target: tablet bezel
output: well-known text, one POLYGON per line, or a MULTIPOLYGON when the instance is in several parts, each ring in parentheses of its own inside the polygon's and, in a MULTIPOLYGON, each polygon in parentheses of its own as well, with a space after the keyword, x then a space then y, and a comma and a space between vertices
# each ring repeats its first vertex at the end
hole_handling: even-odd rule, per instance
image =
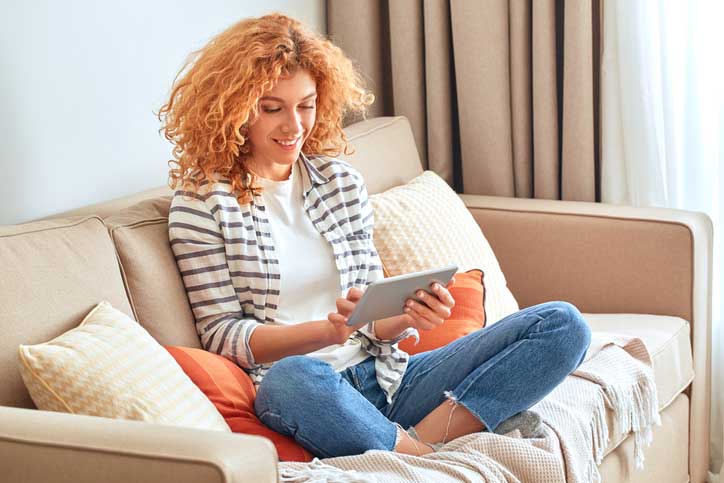
POLYGON ((346 325, 351 326, 360 325, 364 319, 368 323, 373 321, 404 314, 404 304, 408 298, 423 303, 415 294, 417 290, 422 289, 431 294, 431 284, 436 282, 445 287, 458 269, 457 265, 449 265, 445 267, 406 274, 386 278, 374 281, 369 285, 353 311, 348 318, 346 325))

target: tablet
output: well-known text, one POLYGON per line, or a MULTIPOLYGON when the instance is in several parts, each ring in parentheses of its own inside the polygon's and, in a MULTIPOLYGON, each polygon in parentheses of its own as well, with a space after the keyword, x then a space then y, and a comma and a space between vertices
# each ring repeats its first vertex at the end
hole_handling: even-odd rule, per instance
POLYGON ((421 302, 415 294, 417 290, 422 289, 431 294, 431 284, 438 281, 444 288, 459 268, 454 264, 446 267, 385 278, 370 283, 353 311, 348 318, 347 325, 352 327, 363 323, 403 314, 406 300, 411 299, 421 302))

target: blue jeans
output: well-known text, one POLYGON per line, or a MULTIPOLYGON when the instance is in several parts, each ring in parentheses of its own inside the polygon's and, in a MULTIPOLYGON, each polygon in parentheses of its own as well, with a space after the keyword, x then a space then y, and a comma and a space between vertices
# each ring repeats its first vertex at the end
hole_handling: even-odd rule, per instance
POLYGON ((545 396, 581 364, 590 343, 590 329, 577 308, 567 302, 549 302, 524 309, 438 349, 411 356, 401 384, 389 405, 377 382, 373 357, 337 373, 329 364, 307 356, 290 356, 276 362, 262 380, 255 402, 255 411, 262 422, 277 432, 291 436, 318 458, 360 454, 370 449, 393 450, 397 442, 398 424, 405 428, 416 424, 448 398, 466 408, 485 425, 486 430, 493 430, 505 419, 531 407, 545 396))

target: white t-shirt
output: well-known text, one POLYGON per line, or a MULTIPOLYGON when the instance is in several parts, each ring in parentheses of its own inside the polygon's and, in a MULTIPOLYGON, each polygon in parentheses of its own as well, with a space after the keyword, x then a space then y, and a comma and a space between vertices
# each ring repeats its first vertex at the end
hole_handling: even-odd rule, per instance
MULTIPOLYGON (((316 229, 303 206, 303 186, 300 166, 298 161, 292 165, 292 172, 288 180, 276 181, 258 177, 258 184, 264 188, 262 196, 269 222, 279 267, 281 284, 275 325, 292 325, 304 322, 327 319, 327 314, 336 310, 336 298, 341 297, 340 278, 331 246, 316 229)), ((335 344, 307 354, 329 363, 338 372, 369 358, 358 340, 349 339, 344 345, 335 344)))

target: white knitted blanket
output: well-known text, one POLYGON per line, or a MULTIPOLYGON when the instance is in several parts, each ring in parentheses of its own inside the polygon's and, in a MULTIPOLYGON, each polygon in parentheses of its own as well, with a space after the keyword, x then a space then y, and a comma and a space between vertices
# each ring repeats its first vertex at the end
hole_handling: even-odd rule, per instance
POLYGON ((540 414, 544 421, 545 437, 535 439, 522 439, 517 431, 505 436, 484 432, 467 435, 451 441, 438 452, 419 457, 372 449, 361 455, 313 460, 309 463, 279 463, 280 481, 293 483, 354 482, 493 482, 577 483, 600 482, 599 466, 609 442, 609 430, 606 420, 606 408, 611 408, 617 429, 623 434, 634 433, 636 467, 643 468, 643 448, 651 442, 651 426, 660 424, 656 391, 649 352, 640 339, 598 332, 594 336, 585 361, 578 369, 532 409, 540 414))

